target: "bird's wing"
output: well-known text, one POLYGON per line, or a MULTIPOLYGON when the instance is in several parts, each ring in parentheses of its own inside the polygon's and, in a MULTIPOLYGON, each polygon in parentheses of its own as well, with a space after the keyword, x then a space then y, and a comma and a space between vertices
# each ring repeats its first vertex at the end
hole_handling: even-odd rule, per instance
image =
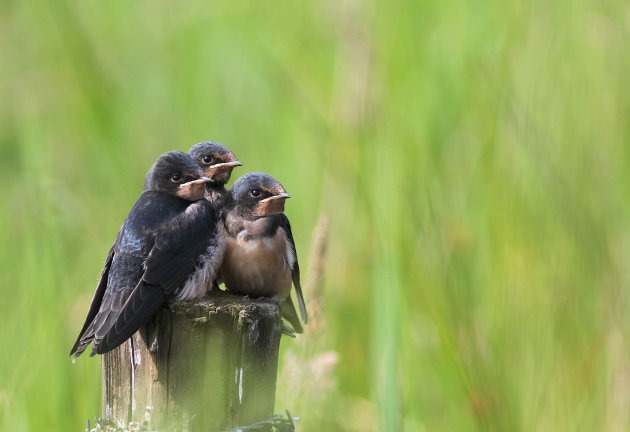
POLYGON ((121 344, 130 337, 139 329, 157 312, 167 299, 162 287, 150 285, 141 280, 138 284, 128 296, 119 296, 114 299, 112 313, 107 316, 103 329, 108 330, 103 333, 97 332, 93 344, 92 355, 97 354, 103 354, 112 350, 121 344), (127 298, 123 305, 118 301, 127 298), (118 313, 114 312, 118 309, 118 313))
POLYGON ((161 226, 155 236, 155 242, 144 264, 144 272, 140 280, 126 299, 115 319, 108 327, 106 333, 96 335, 93 352, 100 354, 107 352, 119 345, 132 335, 154 315, 174 291, 183 285, 188 277, 195 270, 199 257, 206 249, 211 234, 216 226, 214 214, 207 200, 202 200, 190 205, 189 209, 161 226))
POLYGON ((106 289, 109 272, 114 256, 115 244, 110 250, 106 259, 105 264, 100 277, 87 317, 76 341, 70 352, 70 356, 76 353, 80 345, 82 339, 93 320, 99 311, 106 289))
POLYGON ((303 328, 301 324, 296 311, 294 305, 290 296, 282 302, 281 311, 282 317, 288 321, 294 329, 296 333, 303 333, 303 328))
MULTIPOLYGON (((287 217, 282 213, 280 216, 280 225, 282 229, 284 229, 288 243, 290 256, 288 258, 291 269, 292 278, 303 322, 307 324, 307 312, 301 286, 300 281, 300 273, 295 244, 292 233, 290 223, 287 217)), ((293 307, 292 302, 291 305, 293 307)))
POLYGON ((141 278, 144 271, 142 266, 144 258, 138 255, 124 252, 115 254, 112 262, 107 281, 107 287, 100 303, 98 312, 94 317, 86 330, 82 335, 79 344, 76 355, 80 355, 90 342, 93 342, 93 354, 97 345, 98 346, 108 333, 118 318, 126 302, 131 295, 141 278))
POLYGON ((127 299, 142 277, 144 271, 143 264, 153 246, 155 240, 153 231, 155 227, 160 225, 160 217, 173 217, 163 210, 166 202, 154 193, 143 193, 136 203, 123 223, 109 255, 95 294, 87 319, 78 339, 71 351, 75 356, 79 356, 91 342, 95 344, 104 337, 114 323, 127 299), (158 215, 157 218, 147 218, 148 215, 158 215))
POLYGON ((155 245, 147 258, 143 280, 148 284, 161 286, 166 295, 172 295, 182 284, 193 271, 197 265, 200 257, 206 250, 209 245, 211 237, 216 234, 217 227, 216 220, 216 215, 210 203, 206 200, 200 200, 191 205, 188 210, 169 223, 164 225, 156 238, 155 245))

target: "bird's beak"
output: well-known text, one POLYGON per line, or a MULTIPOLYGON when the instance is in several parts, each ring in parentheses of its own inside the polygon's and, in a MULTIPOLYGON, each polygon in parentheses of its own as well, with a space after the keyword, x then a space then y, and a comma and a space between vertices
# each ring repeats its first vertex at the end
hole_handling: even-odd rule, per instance
POLYGON ((291 196, 285 192, 283 192, 276 195, 273 195, 267 198, 260 201, 260 203, 264 203, 270 201, 278 199, 286 199, 291 198, 291 196))
POLYGON ((182 184, 178 188, 177 195, 180 197, 191 201, 195 201, 200 199, 204 197, 206 190, 205 184, 210 183, 214 183, 214 180, 208 177, 203 176, 199 178, 182 184))
POLYGON ((284 212, 285 200, 291 196, 283 191, 262 200, 258 202, 254 212, 258 216, 262 217, 277 214, 284 212))
POLYGON ((203 176, 198 179, 187 182, 180 185, 180 188, 183 188, 198 184, 207 183, 211 183, 215 181, 211 178, 203 176))
POLYGON ((215 169, 216 168, 220 168, 233 167, 240 166, 244 165, 240 162, 238 161, 232 161, 228 162, 225 162, 211 165, 209 168, 215 169))
POLYGON ((235 157, 232 156, 234 160, 214 164, 209 166, 205 168, 205 172, 206 176, 212 177, 217 184, 224 184, 228 182, 230 178, 233 167, 244 165, 241 162, 237 161, 235 157))

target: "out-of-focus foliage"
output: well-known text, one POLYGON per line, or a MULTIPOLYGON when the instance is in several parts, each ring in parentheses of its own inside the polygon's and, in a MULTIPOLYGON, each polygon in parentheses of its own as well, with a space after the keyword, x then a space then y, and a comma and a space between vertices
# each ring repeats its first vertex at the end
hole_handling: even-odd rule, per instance
POLYGON ((160 153, 212 138, 229 146, 246 165, 234 172, 265 171, 280 179, 293 197, 287 205, 306 279, 313 231, 322 212, 329 217, 329 241, 323 297, 314 294, 320 314, 306 335, 283 342, 277 409, 300 417, 299 430, 557 431, 630 429, 630 154, 630 6, 627 1, 380 1, 370 0, 253 2, 249 1, 82 1, 4 0, 0 5, 0 199, 0 431, 81 430, 87 419, 100 415, 100 360, 85 356, 73 364, 66 356, 82 323, 105 256, 123 220, 139 194, 147 170, 160 153))

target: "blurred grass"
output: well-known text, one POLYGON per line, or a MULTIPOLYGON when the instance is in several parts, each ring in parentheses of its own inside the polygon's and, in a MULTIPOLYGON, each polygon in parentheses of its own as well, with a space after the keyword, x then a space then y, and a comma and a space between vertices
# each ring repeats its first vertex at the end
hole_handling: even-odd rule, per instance
POLYGON ((184 6, 162 1, 125 2, 6 0, 0 4, 0 166, 7 181, 0 190, 0 317, 0 431, 77 430, 100 413, 100 361, 85 357, 71 365, 66 355, 82 322, 108 248, 141 189, 144 174, 159 154, 172 149, 186 150, 198 140, 214 139, 231 147, 248 170, 265 171, 280 179, 294 197, 288 205, 301 261, 307 264, 313 227, 322 211, 330 216, 330 243, 321 332, 299 341, 284 341, 285 370, 297 355, 328 378, 318 390, 280 381, 277 407, 303 417, 301 430, 630 430, 629 218, 630 68, 630 5, 621 1, 424 2, 357 0, 306 2, 189 2, 184 6))

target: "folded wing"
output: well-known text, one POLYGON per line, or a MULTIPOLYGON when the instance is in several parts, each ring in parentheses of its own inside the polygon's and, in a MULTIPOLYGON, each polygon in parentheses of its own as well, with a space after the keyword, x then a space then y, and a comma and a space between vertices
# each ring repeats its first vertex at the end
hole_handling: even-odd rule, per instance
MULTIPOLYGON (((295 244, 292 233, 290 223, 287 217, 283 213, 280 214, 281 220, 281 228, 285 230, 285 231, 292 255, 293 259, 289 261, 292 263, 291 270, 292 278, 301 315, 304 323, 306 324, 308 319, 307 312, 301 286, 300 281, 300 272, 295 244)), ((291 304, 291 308, 295 310, 292 303, 291 304)), ((290 301, 290 298, 286 299, 290 301)))
POLYGON ((196 270, 200 256, 205 252, 216 223, 214 213, 208 201, 202 200, 191 205, 188 210, 160 228, 155 237, 155 242, 144 264, 144 272, 141 279, 125 301, 120 311, 103 336, 98 335, 94 344, 93 352, 100 354, 106 353, 122 343, 131 336, 155 314, 170 296, 185 283, 188 277, 196 270))
POLYGON ((216 225, 214 211, 205 199, 189 205, 186 209, 154 227, 138 222, 144 220, 142 216, 134 213, 136 207, 140 211, 151 212, 151 202, 136 205, 125 222, 108 258, 82 332, 70 353, 79 356, 91 342, 93 346, 92 355, 106 353, 121 344, 150 319, 195 270, 200 256, 205 250, 216 225))

